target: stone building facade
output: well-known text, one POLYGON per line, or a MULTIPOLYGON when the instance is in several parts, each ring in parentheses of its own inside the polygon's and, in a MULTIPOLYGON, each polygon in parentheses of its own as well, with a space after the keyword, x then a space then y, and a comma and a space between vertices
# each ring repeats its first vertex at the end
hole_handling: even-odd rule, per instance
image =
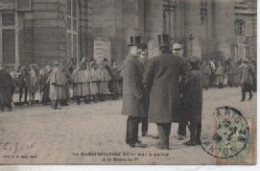
POLYGON ((34 63, 43 64, 50 63, 56 60, 61 61, 67 60, 71 58, 78 60, 80 56, 87 56, 92 53, 92 33, 91 21, 92 23, 91 14, 91 1, 79 0, 0 0, 0 60, 4 62, 6 65, 10 65, 24 63, 34 63))
POLYGON ((104 38, 111 43, 111 59, 121 61, 125 58, 129 41, 129 37, 133 35, 138 35, 142 36, 143 41, 148 42, 149 46, 150 56, 155 56, 158 52, 157 38, 158 34, 166 33, 170 35, 173 42, 179 42, 184 44, 186 57, 195 55, 205 59, 226 59, 231 58, 237 60, 245 58, 256 58, 256 0, 142 0, 35 0, 0 0, 0 61, 2 61, 7 65, 11 65, 23 63, 36 63, 41 64, 50 63, 56 60, 61 61, 68 60, 72 58, 78 61, 83 57, 94 58, 94 41, 99 38, 104 38))

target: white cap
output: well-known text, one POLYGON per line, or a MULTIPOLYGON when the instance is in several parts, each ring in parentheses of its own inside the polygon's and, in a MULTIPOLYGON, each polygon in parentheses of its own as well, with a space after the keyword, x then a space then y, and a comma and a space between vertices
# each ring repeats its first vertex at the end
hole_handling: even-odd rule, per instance
POLYGON ((173 51, 174 50, 178 50, 183 48, 183 45, 178 43, 174 43, 172 46, 173 51))

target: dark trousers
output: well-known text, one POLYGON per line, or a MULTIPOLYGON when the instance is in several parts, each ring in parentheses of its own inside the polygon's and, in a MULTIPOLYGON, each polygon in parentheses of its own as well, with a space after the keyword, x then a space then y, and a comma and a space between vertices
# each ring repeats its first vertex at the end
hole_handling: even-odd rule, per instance
POLYGON ((148 132, 148 117, 146 117, 142 118, 142 122, 141 120, 142 126, 142 136, 145 136, 148 132))
POLYGON ((23 93, 24 91, 24 103, 27 103, 28 89, 28 87, 25 83, 19 86, 19 101, 21 104, 23 93))
POLYGON ((158 146, 159 145, 163 147, 169 147, 169 141, 171 129, 171 123, 157 123, 157 125, 159 136, 159 142, 158 146))
POLYGON ((190 140, 194 142, 198 142, 200 141, 201 129, 201 123, 194 121, 190 121, 190 140))
POLYGON ((135 117, 129 116, 127 120, 127 126, 126 139, 126 143, 129 144, 134 144, 138 142, 138 126, 141 121, 141 118, 139 117, 135 117))
POLYGON ((180 121, 178 127, 178 135, 183 136, 187 137, 186 136, 186 128, 187 122, 185 121, 180 121))
POLYGON ((252 91, 252 86, 248 83, 243 83, 241 87, 242 96, 242 100, 245 100, 246 96, 247 91, 249 94, 249 99, 252 99, 253 96, 252 91))

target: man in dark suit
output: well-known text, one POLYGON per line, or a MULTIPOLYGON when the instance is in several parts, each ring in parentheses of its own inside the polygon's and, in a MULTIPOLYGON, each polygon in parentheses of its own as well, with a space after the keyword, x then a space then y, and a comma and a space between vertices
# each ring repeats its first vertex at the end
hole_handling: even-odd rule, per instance
POLYGON ((12 98, 15 86, 14 83, 13 79, 9 73, 5 70, 3 65, 1 61, 0 63, 0 109, 3 113, 4 111, 4 107, 7 106, 11 112, 12 110, 12 106, 11 101, 12 103, 12 98))
POLYGON ((178 111, 179 93, 179 80, 185 63, 183 58, 179 56, 172 54, 170 44, 170 39, 168 35, 159 35, 160 55, 151 59, 148 64, 147 69, 144 76, 144 83, 145 87, 150 93, 150 103, 148 117, 148 121, 151 123, 156 123, 157 125, 159 136, 159 142, 156 147, 160 149, 169 149, 169 140, 171 128, 171 124, 174 120, 176 116, 178 111))
POLYGON ((143 68, 139 60, 138 59, 140 52, 139 46, 140 44, 141 38, 139 37, 131 37, 131 43, 129 46, 129 53, 124 62, 123 79, 123 101, 122 114, 128 116, 127 123, 126 143, 132 147, 136 147, 145 148, 146 144, 141 143, 138 139, 138 126, 141 121, 143 117, 147 117, 145 115, 143 102, 144 94, 144 90, 142 82, 143 80, 143 68))

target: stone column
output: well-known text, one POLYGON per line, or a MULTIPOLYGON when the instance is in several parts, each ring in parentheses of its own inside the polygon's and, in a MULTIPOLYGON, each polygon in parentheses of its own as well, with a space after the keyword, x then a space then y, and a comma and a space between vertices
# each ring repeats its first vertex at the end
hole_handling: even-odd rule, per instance
POLYGON ((231 57, 231 52, 232 46, 234 42, 234 1, 232 0, 215 0, 215 20, 214 18, 215 24, 215 32, 216 46, 216 50, 218 54, 220 53, 226 59, 231 57))
POLYGON ((186 47, 187 57, 194 56, 201 58, 201 38, 202 32, 200 12, 200 1, 198 0, 186 0, 185 3, 185 31, 186 47), (192 43, 189 39, 189 38, 192 33, 193 38, 192 43), (192 47, 192 54, 191 51, 191 45, 192 47))
POLYGON ((146 4, 146 23, 145 21, 146 28, 149 44, 149 57, 155 56, 159 54, 158 39, 158 34, 162 34, 163 32, 163 1, 161 0, 148 0, 146 4))

